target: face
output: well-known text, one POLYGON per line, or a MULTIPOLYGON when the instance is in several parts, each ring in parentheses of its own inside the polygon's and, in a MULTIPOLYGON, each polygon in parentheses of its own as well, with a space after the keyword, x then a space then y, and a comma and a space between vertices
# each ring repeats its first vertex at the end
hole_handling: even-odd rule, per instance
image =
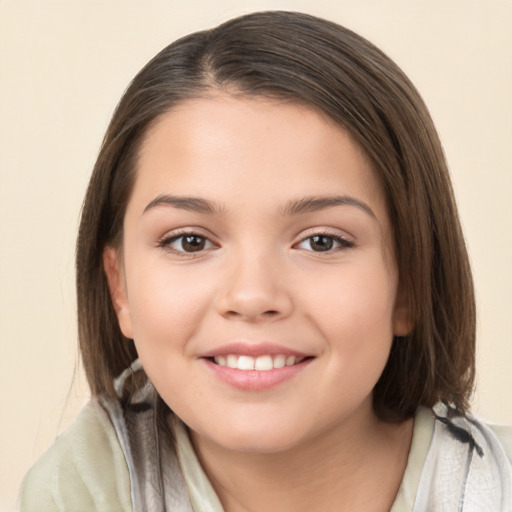
POLYGON ((134 341, 142 364, 162 398, 197 436, 226 449, 267 453, 285 450, 372 417, 372 391, 387 361, 393 337, 407 331, 407 316, 398 294, 398 273, 394 261, 391 229, 384 196, 368 160, 347 133, 317 112, 302 106, 219 95, 206 99, 189 100, 162 117, 149 133, 141 151, 134 188, 125 214, 123 247, 117 252, 109 248, 103 258, 122 332, 134 341))

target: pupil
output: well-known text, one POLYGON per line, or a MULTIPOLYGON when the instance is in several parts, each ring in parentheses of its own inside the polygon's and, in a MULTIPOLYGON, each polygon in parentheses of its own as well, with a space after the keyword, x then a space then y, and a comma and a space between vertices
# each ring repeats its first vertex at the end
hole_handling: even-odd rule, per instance
POLYGON ((182 241, 182 245, 184 250, 188 252, 192 252, 199 251, 203 249, 205 244, 205 239, 201 237, 197 236, 185 236, 182 241))
POLYGON ((327 251, 333 248, 333 241, 331 237, 326 236, 322 235, 318 235, 312 237, 311 245, 314 250, 319 251, 327 251))

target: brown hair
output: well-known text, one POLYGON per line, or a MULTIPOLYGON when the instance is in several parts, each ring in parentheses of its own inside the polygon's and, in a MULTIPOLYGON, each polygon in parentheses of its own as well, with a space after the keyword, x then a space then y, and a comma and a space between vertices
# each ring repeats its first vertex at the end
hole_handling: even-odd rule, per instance
POLYGON ((419 405, 430 406, 442 400, 463 413, 467 410, 474 378, 475 307, 471 273, 443 151, 428 111, 415 88, 395 63, 365 39, 331 22, 300 13, 275 11, 250 14, 227 22, 212 30, 194 33, 166 47, 145 66, 133 80, 117 107, 104 139, 90 182, 84 203, 77 245, 77 280, 79 339, 85 369, 92 393, 114 395, 113 379, 137 357, 133 342, 122 337, 111 301, 102 263, 102 254, 106 245, 121 245, 123 217, 134 180, 140 146, 149 128, 160 116, 185 99, 203 96, 216 89, 250 97, 263 96, 307 104, 326 113, 339 125, 349 131, 371 159, 385 190, 395 238, 394 243, 401 284, 408 297, 414 329, 408 337, 394 340, 388 363, 374 391, 374 405, 381 417, 403 419, 411 416, 419 405))

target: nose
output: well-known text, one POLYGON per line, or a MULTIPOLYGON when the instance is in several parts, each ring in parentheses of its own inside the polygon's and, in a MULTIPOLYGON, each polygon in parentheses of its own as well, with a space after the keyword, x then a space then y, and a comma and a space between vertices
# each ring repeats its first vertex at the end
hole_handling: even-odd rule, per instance
POLYGON ((238 319, 250 322, 273 321, 289 316, 293 308, 293 303, 289 285, 286 278, 286 274, 273 258, 263 255, 253 255, 236 262, 224 278, 221 290, 217 298, 217 311, 226 318, 238 319))

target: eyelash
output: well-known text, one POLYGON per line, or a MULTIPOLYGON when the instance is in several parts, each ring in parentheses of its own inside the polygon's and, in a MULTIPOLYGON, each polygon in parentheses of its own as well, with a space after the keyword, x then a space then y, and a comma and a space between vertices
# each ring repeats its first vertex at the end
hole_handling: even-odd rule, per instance
MULTIPOLYGON (((184 237, 194 237, 202 240, 206 244, 216 245, 207 237, 194 231, 181 231, 165 237, 160 240, 157 245, 161 249, 183 257, 197 257, 207 249, 201 248, 197 251, 187 251, 174 249, 170 246, 181 239, 183 244, 184 237)), ((353 248, 356 244, 342 236, 327 232, 316 232, 303 238, 292 247, 298 247, 306 241, 312 242, 314 238, 320 237, 327 238, 339 246, 320 251, 306 250, 309 252, 320 254, 325 253, 330 254, 342 250, 353 248)))
POLYGON ((192 231, 181 231, 176 233, 175 233, 170 236, 166 236, 160 240, 158 242, 157 246, 163 250, 179 256, 186 257, 190 257, 199 256, 205 249, 203 248, 197 251, 188 251, 178 250, 171 247, 171 244, 178 241, 182 238, 182 244, 185 237, 194 237, 199 239, 204 240, 205 243, 209 243, 213 246, 215 245, 208 237, 196 232, 192 231))
POLYGON ((324 251, 307 251, 319 254, 326 253, 328 254, 342 250, 350 249, 355 246, 354 242, 353 242, 342 236, 324 231, 325 232, 316 232, 303 238, 296 244, 293 246, 298 246, 303 243, 309 240, 311 244, 311 242, 314 238, 318 238, 323 237, 333 241, 340 245, 334 248, 330 248, 324 251))

